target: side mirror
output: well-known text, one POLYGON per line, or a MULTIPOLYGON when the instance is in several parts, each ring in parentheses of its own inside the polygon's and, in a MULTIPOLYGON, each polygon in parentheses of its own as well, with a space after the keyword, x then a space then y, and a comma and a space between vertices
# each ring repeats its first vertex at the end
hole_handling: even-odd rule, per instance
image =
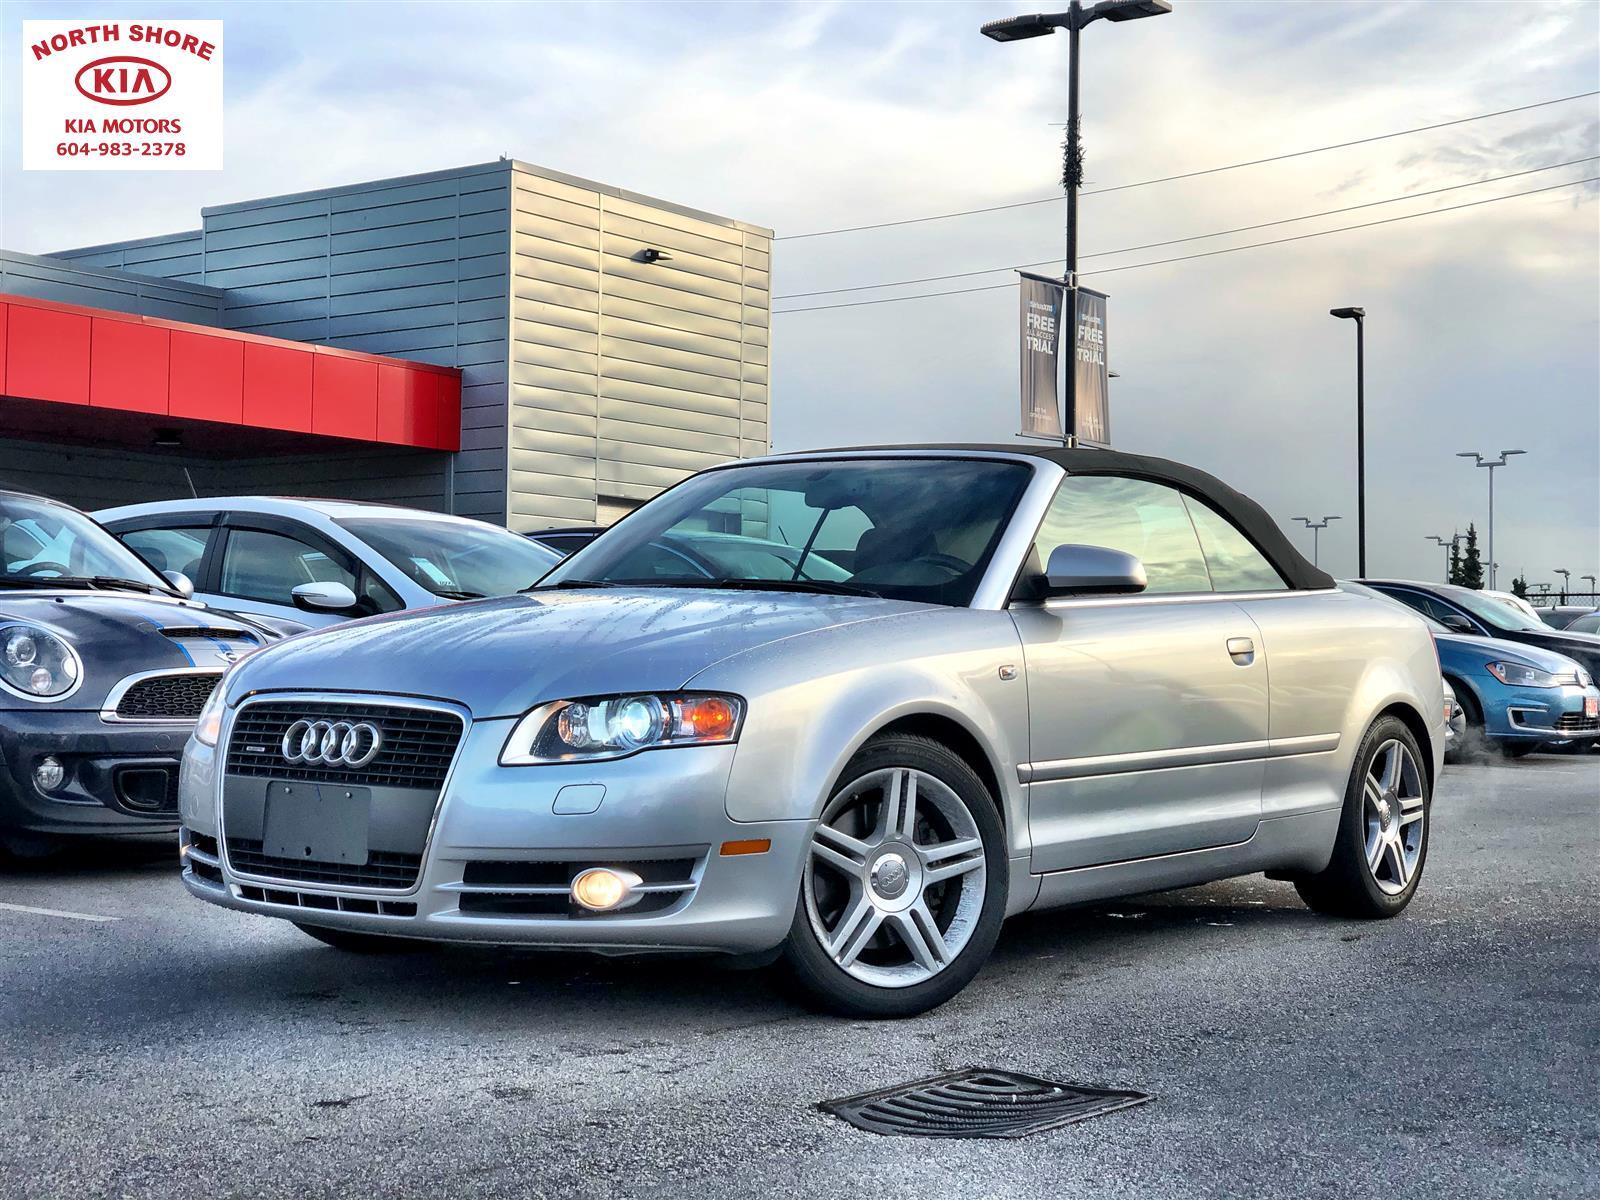
POLYGON ((1045 573, 1045 595, 1096 595, 1136 594, 1147 588, 1147 576, 1142 563, 1136 556, 1117 550, 1097 546, 1069 544, 1058 546, 1051 551, 1045 573))
POLYGON ((356 607, 357 597, 348 586, 337 582, 313 582, 299 585, 292 589, 291 595, 296 607, 307 610, 346 611, 356 607))
POLYGON ((182 572, 171 570, 162 572, 163 577, 185 599, 192 598, 195 589, 192 580, 182 572))
POLYGON ((1447 613, 1439 618, 1441 624, 1453 632, 1465 634, 1476 634, 1477 630, 1470 620, 1456 613, 1447 613))

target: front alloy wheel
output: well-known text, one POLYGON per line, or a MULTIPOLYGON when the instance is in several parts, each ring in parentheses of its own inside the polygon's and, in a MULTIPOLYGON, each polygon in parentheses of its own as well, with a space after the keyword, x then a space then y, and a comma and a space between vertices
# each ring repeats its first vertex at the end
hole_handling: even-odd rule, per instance
POLYGON ((944 747, 925 738, 895 736, 870 742, 844 772, 844 781, 825 806, 810 845, 788 956, 799 981, 828 1008, 859 1015, 904 1016, 936 1006, 965 985, 992 948, 1004 907, 1004 874, 990 864, 1004 864, 1003 835, 993 799, 965 762, 944 747))

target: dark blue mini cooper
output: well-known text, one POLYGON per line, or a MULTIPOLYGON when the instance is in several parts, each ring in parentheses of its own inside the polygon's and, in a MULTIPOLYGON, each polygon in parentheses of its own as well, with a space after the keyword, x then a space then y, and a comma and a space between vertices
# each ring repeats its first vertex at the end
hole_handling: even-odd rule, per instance
POLYGON ((48 852, 69 836, 176 832, 178 762, 195 720, 222 672, 235 660, 278 636, 273 630, 231 614, 219 613, 187 598, 193 587, 181 575, 164 576, 75 508, 32 495, 0 490, 0 853, 26 856, 48 852))

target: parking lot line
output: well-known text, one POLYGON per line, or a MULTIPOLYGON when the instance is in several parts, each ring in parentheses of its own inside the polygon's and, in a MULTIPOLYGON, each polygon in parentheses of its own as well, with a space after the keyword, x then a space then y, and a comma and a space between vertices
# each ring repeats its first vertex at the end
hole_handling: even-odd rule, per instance
POLYGON ((120 917, 89 914, 41 907, 37 907, 0 902, 0 910, 10 911, 34 915, 63 918, 98 923, 119 921, 120 917))

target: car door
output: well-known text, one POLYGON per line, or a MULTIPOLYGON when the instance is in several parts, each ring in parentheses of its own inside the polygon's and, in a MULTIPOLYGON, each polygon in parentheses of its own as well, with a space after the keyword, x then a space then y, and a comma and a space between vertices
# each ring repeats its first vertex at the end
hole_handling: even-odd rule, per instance
POLYGON ((1087 544, 1122 550, 1142 559, 1150 582, 1146 592, 1133 596, 1061 598, 1011 606, 1025 655, 1029 696, 1029 762, 1025 766, 1034 872, 1079 868, 1244 842, 1259 826, 1269 712, 1267 663, 1254 624, 1236 602, 1215 591, 1184 497, 1175 489, 1133 478, 1107 475, 1064 478, 1038 534, 1035 548, 1042 565, 1057 544, 1087 544))
POLYGON ((359 596, 362 592, 362 566, 348 551, 301 522, 286 518, 254 514, 228 513, 224 519, 216 552, 215 595, 206 597, 219 607, 321 627, 338 623, 363 614, 298 608, 292 594, 294 587, 311 582, 341 582, 359 596))

